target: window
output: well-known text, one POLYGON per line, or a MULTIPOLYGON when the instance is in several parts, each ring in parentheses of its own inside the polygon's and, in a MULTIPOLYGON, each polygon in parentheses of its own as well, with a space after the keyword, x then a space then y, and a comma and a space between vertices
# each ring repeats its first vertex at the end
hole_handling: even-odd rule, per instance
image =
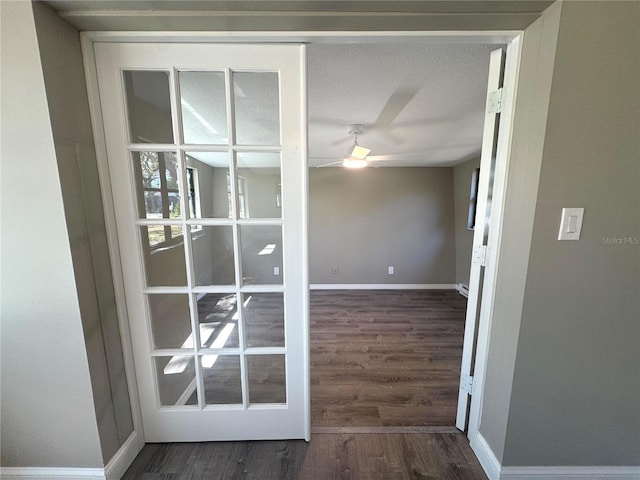
MULTIPOLYGON (((135 165, 139 166, 139 171, 143 208, 147 219, 176 219, 181 217, 181 210, 179 186, 179 170, 174 152, 168 152, 142 151, 134 153, 138 160, 135 165)), ((181 236, 182 232, 181 225, 151 225, 147 228, 149 245, 153 248, 157 248, 163 244, 181 236)))
MULTIPOLYGON (((246 193, 246 178, 238 176, 238 206, 239 218, 249 218, 248 205, 246 193)), ((232 210, 231 204, 232 200, 230 175, 227 173, 227 188, 229 207, 229 218, 231 218, 231 214, 232 210)))
POLYGON ((188 195, 188 199, 190 218, 201 218, 201 213, 199 193, 198 170, 194 167, 186 167, 188 195))

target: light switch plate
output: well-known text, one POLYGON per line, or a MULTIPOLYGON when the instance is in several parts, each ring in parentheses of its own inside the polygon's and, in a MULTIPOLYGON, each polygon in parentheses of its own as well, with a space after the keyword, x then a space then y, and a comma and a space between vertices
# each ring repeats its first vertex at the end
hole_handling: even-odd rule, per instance
POLYGON ((558 236, 558 240, 578 240, 580 237, 581 229, 583 220, 584 208, 563 208, 562 213, 560 228, 558 236))

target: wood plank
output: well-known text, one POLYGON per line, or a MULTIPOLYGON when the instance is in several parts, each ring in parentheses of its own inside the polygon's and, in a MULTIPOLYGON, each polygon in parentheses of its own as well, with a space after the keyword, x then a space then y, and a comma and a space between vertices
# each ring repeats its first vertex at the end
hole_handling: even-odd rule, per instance
POLYGON ((479 463, 473 454, 464 435, 459 433, 373 433, 367 434, 341 433, 321 434, 315 433, 310 443, 298 440, 286 441, 274 441, 147 444, 125 474, 122 480, 233 480, 237 479, 260 480, 329 480, 337 479, 372 480, 407 479, 432 479, 487 480, 479 463))
POLYGON ((417 290, 395 291, 382 290, 370 291, 311 291, 311 377, 312 427, 369 426, 453 426, 455 420, 466 303, 466 299, 454 291, 433 291, 417 290))

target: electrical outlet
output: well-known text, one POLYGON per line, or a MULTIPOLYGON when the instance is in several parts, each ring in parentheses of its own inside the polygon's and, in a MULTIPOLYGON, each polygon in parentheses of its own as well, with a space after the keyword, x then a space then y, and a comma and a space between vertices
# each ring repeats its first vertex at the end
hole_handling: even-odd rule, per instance
POLYGON ((273 275, 276 276, 280 275, 280 268, 276 266, 276 267, 273 268, 273 275))
POLYGON ((393 275, 394 273, 394 268, 393 266, 389 266, 388 269, 388 273, 389 275, 393 275))
POLYGON ((339 273, 339 269, 338 266, 332 266, 331 270, 332 274, 337 274, 339 273))

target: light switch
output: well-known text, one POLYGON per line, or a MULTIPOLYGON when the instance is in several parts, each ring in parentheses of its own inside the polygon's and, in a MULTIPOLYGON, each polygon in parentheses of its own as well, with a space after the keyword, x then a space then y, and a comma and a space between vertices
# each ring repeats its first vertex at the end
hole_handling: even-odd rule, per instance
POLYGON ((577 240, 580 238, 581 228, 583 220, 584 208, 563 208, 559 233, 558 240, 577 240))

